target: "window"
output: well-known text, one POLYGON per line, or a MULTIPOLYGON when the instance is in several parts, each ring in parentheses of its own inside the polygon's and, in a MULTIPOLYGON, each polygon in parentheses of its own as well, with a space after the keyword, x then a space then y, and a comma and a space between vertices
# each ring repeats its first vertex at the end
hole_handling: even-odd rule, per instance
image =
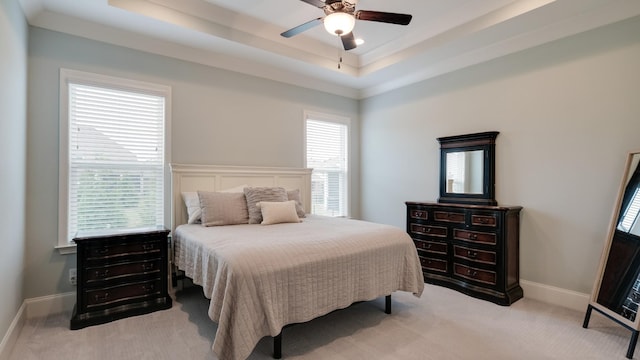
POLYGON ((640 235, 640 229, 636 229, 638 222, 638 216, 640 212, 640 187, 636 188, 629 204, 625 210, 621 220, 617 228, 625 232, 629 232, 636 235, 640 235))
POLYGON ((168 103, 170 99, 170 88, 163 86, 62 69, 61 74, 60 154, 59 231, 58 247, 63 248, 72 246, 70 242, 77 232, 106 229, 123 230, 164 224, 164 163, 168 148, 165 138, 168 116, 168 103))
POLYGON ((348 216, 348 145, 349 119, 321 114, 307 113, 305 117, 306 161, 306 166, 313 169, 312 173, 311 196, 311 213, 330 216, 348 216))

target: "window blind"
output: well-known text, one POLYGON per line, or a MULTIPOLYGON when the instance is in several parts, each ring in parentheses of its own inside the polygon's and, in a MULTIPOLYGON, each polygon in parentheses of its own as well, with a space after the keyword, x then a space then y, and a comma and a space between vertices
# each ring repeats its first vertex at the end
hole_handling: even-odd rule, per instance
POLYGON ((347 157, 347 148, 348 128, 345 124, 306 119, 306 151, 307 167, 313 168, 312 175, 312 213, 321 215, 334 216, 347 216, 347 174, 348 168, 347 157))
POLYGON ((68 90, 69 112, 68 235, 70 240, 79 231, 103 229, 129 229, 163 224, 164 210, 164 137, 165 97, 156 95, 69 82, 68 90))
POLYGON ((619 225, 619 229, 626 232, 630 232, 635 234, 640 232, 635 229, 637 222, 638 217, 640 210, 640 189, 637 188, 628 207, 625 211, 622 220, 619 225))

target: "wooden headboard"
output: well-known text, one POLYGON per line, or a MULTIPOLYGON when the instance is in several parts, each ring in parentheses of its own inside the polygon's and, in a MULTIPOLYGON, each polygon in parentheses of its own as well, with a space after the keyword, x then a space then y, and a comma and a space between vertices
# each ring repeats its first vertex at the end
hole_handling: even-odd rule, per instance
POLYGON ((172 232, 179 225, 187 223, 187 212, 181 194, 182 192, 205 191, 220 191, 241 185, 256 186, 279 186, 289 190, 300 189, 301 197, 306 212, 310 212, 311 194, 311 173, 312 169, 302 168, 256 167, 179 164, 170 164, 171 174, 171 228, 172 232))

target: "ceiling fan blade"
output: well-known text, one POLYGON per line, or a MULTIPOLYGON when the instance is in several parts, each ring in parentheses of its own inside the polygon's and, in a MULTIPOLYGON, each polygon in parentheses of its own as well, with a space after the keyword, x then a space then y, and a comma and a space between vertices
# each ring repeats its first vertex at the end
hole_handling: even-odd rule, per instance
POLYGON ((408 25, 412 19, 412 15, 407 14, 393 13, 363 10, 359 10, 354 13, 355 19, 361 20, 381 22, 402 25, 408 25))
POLYGON ((314 6, 318 7, 319 8, 323 8, 326 4, 324 1, 320 0, 300 0, 314 6))
POLYGON ((315 19, 300 25, 281 33, 281 36, 286 37, 284 38, 289 38, 307 30, 308 30, 322 23, 322 18, 319 18, 315 19))
POLYGON ((340 36, 341 39, 343 44, 344 50, 351 50, 357 47, 356 41, 353 32, 350 32, 350 33, 340 36))

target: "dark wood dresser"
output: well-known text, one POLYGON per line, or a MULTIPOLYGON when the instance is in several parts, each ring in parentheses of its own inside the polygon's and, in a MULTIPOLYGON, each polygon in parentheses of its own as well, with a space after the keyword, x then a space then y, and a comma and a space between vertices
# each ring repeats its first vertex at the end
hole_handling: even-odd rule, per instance
POLYGON ((70 323, 70 328, 74 330, 123 318, 169 308, 172 306, 172 300, 168 293, 168 230, 160 227, 121 232, 95 232, 80 234, 73 239, 77 246, 77 300, 70 323))
POLYGON ((509 305, 523 297, 523 291, 519 284, 519 216, 521 207, 446 204, 440 203, 407 202, 407 231, 414 240, 422 266, 425 282, 452 288, 468 295, 503 305, 509 305))

